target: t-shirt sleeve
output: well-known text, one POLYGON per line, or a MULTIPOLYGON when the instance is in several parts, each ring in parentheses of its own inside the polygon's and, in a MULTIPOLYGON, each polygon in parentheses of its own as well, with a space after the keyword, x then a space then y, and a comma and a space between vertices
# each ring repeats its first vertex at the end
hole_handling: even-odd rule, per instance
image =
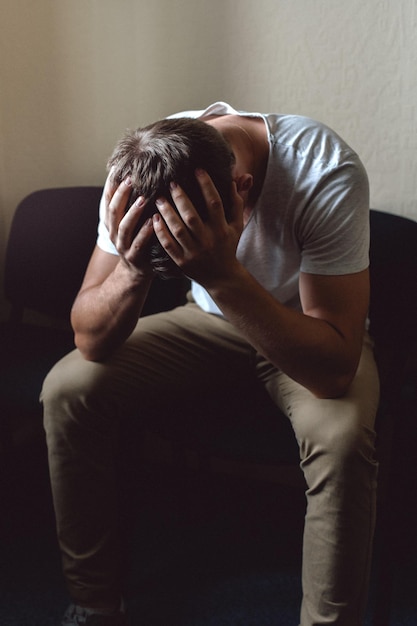
POLYGON ((314 190, 307 203, 297 226, 301 252, 301 271, 308 273, 328 275, 337 275, 360 272, 369 266, 369 185, 366 172, 359 159, 352 158, 330 170, 325 177, 321 177, 319 185, 314 190))
POLYGON ((96 242, 98 247, 102 250, 111 254, 118 255, 117 250, 114 245, 111 241, 109 236, 109 232, 104 222, 104 217, 102 208, 100 206, 100 211, 99 218, 97 238, 96 242))

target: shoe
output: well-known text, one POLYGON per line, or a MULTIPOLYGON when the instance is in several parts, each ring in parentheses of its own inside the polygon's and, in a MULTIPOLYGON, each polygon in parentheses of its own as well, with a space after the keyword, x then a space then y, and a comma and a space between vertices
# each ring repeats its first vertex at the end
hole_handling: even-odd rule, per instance
POLYGON ((123 609, 109 615, 105 615, 93 612, 93 610, 84 608, 74 604, 71 604, 68 608, 61 623, 61 626, 78 626, 82 625, 87 626, 127 626, 127 617, 123 609))

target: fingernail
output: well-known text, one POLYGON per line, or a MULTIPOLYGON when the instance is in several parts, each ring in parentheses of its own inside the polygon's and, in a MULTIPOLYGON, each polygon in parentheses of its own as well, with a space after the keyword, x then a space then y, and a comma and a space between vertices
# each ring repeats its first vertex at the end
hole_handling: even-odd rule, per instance
POLYGON ((153 216, 153 221, 155 222, 159 222, 160 218, 160 215, 157 213, 156 212, 153 216))
POLYGON ((163 205, 163 200, 161 198, 157 198, 155 202, 155 203, 158 207, 162 207, 163 205))
POLYGON ((124 180, 126 186, 129 186, 130 187, 132 183, 131 179, 132 178, 128 177, 124 180))
POLYGON ((201 168, 197 168, 195 171, 195 172, 197 176, 201 176, 204 175, 205 171, 201 168))
POLYGON ((175 181, 171 181, 170 185, 170 189, 173 190, 175 190, 177 187, 178 186, 176 182, 175 181))

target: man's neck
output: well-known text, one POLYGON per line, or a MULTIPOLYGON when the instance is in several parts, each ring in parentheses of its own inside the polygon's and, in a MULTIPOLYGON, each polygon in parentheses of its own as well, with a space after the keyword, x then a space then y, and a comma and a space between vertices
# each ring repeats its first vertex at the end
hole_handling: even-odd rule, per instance
POLYGON ((245 172, 251 174, 253 178, 253 186, 249 194, 248 202, 250 211, 254 206, 261 192, 265 177, 269 154, 269 146, 267 130, 263 119, 259 117, 249 117, 232 114, 234 115, 210 116, 204 120, 215 127, 230 143, 235 153, 237 164, 237 170, 241 173, 245 172))
POLYGON ((250 203, 252 209, 258 199, 262 189, 266 173, 269 155, 269 145, 266 126, 263 119, 258 117, 246 117, 240 116, 238 121, 240 130, 247 135, 248 149, 251 154, 251 166, 253 178, 253 187, 250 194, 250 203))

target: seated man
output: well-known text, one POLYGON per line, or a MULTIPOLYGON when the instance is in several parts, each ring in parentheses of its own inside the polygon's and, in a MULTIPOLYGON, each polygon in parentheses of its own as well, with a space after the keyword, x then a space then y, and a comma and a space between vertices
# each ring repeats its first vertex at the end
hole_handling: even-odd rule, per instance
POLYGON ((301 625, 326 624, 361 626, 365 611, 374 522, 377 465, 374 460, 374 422, 378 401, 378 377, 366 328, 369 291, 368 261, 369 231, 368 181, 357 155, 331 129, 304 117, 238 112, 222 102, 201 111, 184 112, 126 136, 114 150, 101 202, 98 240, 71 315, 77 349, 59 362, 48 375, 42 392, 53 495, 64 573, 73 601, 62 624, 120 625, 126 623, 121 587, 121 568, 117 518, 116 443, 122 415, 141 421, 148 426, 175 418, 170 408, 198 406, 207 398, 244 389, 256 377, 292 423, 300 451, 301 465, 308 488, 303 551, 301 625), (192 297, 188 303, 171 311, 140 318, 154 274, 179 272, 192 279, 192 297))

